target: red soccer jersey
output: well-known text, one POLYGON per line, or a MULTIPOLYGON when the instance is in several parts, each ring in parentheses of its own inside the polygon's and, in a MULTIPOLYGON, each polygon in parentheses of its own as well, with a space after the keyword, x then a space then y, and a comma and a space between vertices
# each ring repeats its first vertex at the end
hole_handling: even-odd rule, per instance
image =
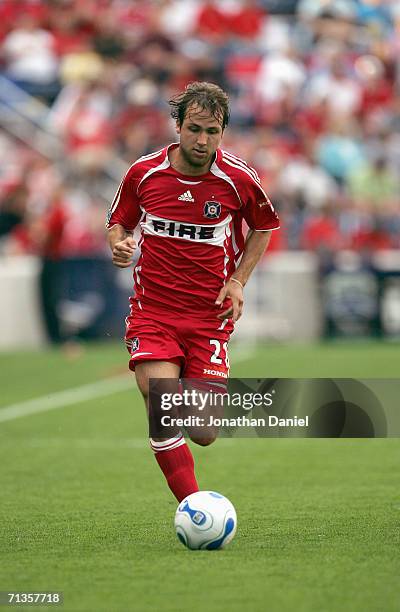
POLYGON ((205 318, 216 315, 221 310, 214 304, 220 289, 234 271, 244 248, 242 225, 244 219, 250 228, 257 231, 278 229, 279 219, 254 170, 236 156, 219 149, 208 173, 198 176, 181 175, 170 164, 168 151, 179 145, 175 143, 159 151, 140 158, 130 167, 120 185, 108 214, 107 227, 119 224, 131 231, 140 223, 141 233, 140 245, 141 254, 134 271, 135 291, 133 307, 157 316, 174 313, 197 318, 205 318))

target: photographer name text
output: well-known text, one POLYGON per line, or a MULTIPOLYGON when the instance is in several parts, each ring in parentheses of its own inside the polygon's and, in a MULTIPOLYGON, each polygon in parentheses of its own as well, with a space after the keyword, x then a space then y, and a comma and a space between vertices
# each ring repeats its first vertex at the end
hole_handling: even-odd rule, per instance
POLYGON ((168 427, 172 426, 181 427, 271 427, 309 427, 309 417, 308 415, 303 418, 299 418, 295 416, 288 418, 282 418, 275 415, 270 415, 266 418, 253 418, 243 415, 235 417, 225 418, 217 418, 211 415, 207 419, 203 417, 191 415, 183 418, 174 417, 171 415, 163 415, 161 418, 161 425, 168 427))

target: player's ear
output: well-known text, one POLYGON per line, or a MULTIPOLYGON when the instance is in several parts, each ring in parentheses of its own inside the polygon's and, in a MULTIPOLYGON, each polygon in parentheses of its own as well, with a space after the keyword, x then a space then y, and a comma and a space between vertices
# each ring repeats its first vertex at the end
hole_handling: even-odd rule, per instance
POLYGON ((181 128, 180 124, 177 120, 176 125, 176 133, 179 134, 180 134, 181 128))

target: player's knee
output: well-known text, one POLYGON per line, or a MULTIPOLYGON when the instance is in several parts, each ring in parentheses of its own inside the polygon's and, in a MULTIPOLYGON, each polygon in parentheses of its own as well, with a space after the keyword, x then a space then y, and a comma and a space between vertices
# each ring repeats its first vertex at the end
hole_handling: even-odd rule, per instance
POLYGON ((208 446, 214 442, 216 441, 217 435, 209 435, 211 436, 203 437, 191 437, 192 442, 193 442, 201 446, 208 446))

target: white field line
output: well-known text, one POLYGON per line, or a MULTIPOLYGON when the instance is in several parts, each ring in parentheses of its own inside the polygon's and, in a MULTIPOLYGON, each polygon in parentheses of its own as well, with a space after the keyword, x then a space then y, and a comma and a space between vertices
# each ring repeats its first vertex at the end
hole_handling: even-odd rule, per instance
POLYGON ((0 409, 0 422, 4 422, 25 416, 72 405, 97 398, 104 397, 134 387, 134 380, 132 375, 124 374, 107 379, 42 396, 22 402, 10 405, 4 408, 0 409))
MULTIPOLYGON (((135 449, 139 450, 144 449, 149 449, 149 439, 145 435, 141 438, 67 438, 55 437, 51 438, 47 437, 42 438, 36 437, 24 438, 20 438, 18 442, 19 447, 30 448, 54 448, 59 449, 64 447, 70 449, 89 449, 112 450, 135 449)), ((223 445, 231 445, 237 443, 235 438, 221 438, 223 445)), ((15 448, 15 438, 2 441, 2 446, 9 444, 10 448, 15 448)))
MULTIPOLYGON (((10 405, 0 409, 0 423, 9 421, 14 419, 64 407, 70 406, 97 398, 109 396, 135 387, 135 380, 133 376, 128 374, 125 374, 92 383, 79 386, 10 405)), ((251 358, 254 353, 253 349, 249 351, 245 350, 233 358, 234 363, 244 362, 251 358)))

